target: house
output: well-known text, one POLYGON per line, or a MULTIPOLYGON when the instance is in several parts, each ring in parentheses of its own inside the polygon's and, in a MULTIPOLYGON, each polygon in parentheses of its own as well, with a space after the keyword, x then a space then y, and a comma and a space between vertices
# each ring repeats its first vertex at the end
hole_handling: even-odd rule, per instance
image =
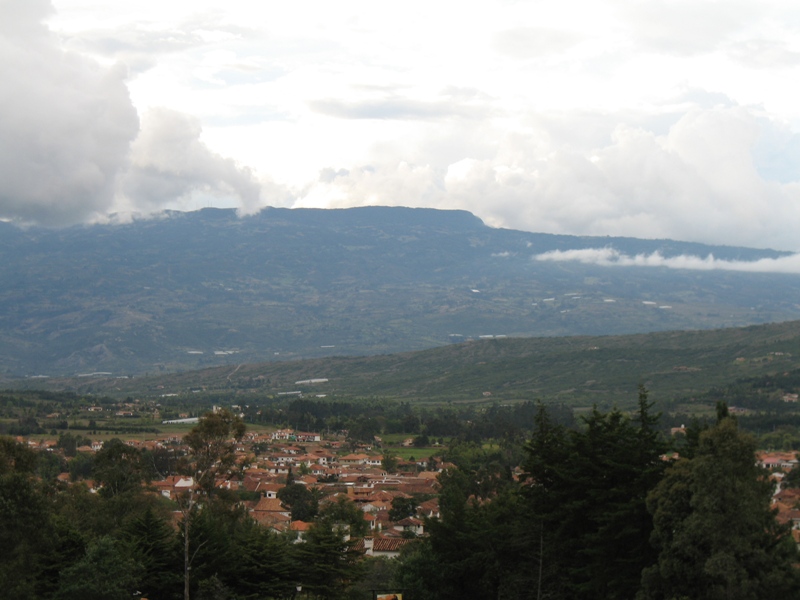
POLYGON ((440 518, 439 502, 439 498, 433 498, 421 503, 417 508, 417 513, 423 517, 428 518, 440 518))
POLYGON ((368 463, 370 456, 366 454, 350 454, 340 458, 339 462, 344 465, 363 465, 368 463))
POLYGON ((383 556, 389 558, 395 558, 400 555, 401 548, 414 540, 400 538, 366 537, 358 541, 354 548, 357 551, 363 552, 366 556, 383 556))
POLYGON ((250 514, 253 519, 260 524, 282 532, 288 530, 291 524, 291 513, 289 509, 285 508, 279 499, 275 498, 262 498, 253 508, 250 514))
POLYGON ((398 531, 410 532, 417 536, 421 536, 424 535, 424 524, 422 520, 414 517, 408 517, 396 523, 393 528, 398 531))
POLYGON ((305 541, 305 537, 307 533, 310 530, 312 523, 297 520, 295 521, 291 521, 289 531, 295 532, 296 536, 295 541, 296 543, 305 541))
POLYGON ((174 476, 170 476, 161 481, 154 482, 150 485, 167 498, 174 499, 178 495, 193 488, 195 484, 193 478, 189 477, 174 476))
POLYGON ((363 516, 365 521, 367 522, 368 526, 371 531, 375 531, 376 529, 380 530, 381 528, 376 516, 369 512, 365 512, 363 516))

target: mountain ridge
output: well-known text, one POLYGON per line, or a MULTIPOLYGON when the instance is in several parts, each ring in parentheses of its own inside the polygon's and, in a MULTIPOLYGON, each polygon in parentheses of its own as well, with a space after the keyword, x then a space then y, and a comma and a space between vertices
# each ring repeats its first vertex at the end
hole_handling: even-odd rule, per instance
POLYGON ((239 218, 232 209, 206 209, 190 213, 173 212, 127 224, 82 226, 53 230, 0 224, 0 371, 8 375, 65 375, 99 371, 129 374, 202 368, 213 365, 343 355, 366 355, 425 349, 480 336, 546 336, 619 334, 654 331, 730 327, 800 318, 800 277, 783 274, 685 271, 650 267, 602 267, 574 262, 541 262, 531 258, 549 251, 608 247, 629 255, 659 253, 665 257, 711 254, 724 261, 787 257, 784 252, 661 240, 543 234, 491 228, 469 212, 391 207, 365 207, 350 209, 266 209, 256 215, 239 218))

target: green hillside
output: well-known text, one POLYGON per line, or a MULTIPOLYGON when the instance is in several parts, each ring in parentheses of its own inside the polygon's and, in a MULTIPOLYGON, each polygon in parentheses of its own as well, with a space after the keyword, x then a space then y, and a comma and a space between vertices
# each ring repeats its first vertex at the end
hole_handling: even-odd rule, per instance
POLYGON ((66 379, 5 379, 4 387, 50 388, 122 396, 154 397, 170 394, 234 394, 245 402, 248 396, 274 396, 299 391, 310 397, 322 395, 328 398, 379 397, 431 403, 454 402, 505 402, 536 399, 564 402, 576 406, 634 401, 639 382, 650 388, 654 400, 665 400, 702 393, 712 387, 729 384, 740 378, 787 372, 800 367, 800 320, 784 323, 705 331, 664 332, 621 336, 486 339, 415 352, 365 357, 346 357, 235 365, 166 375, 125 378, 101 376, 66 379), (315 379, 327 379, 316 383, 296 383, 315 379))

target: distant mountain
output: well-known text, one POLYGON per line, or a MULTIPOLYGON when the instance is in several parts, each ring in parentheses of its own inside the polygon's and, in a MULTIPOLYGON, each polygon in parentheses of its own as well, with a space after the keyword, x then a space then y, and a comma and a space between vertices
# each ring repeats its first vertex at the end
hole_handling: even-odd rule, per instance
POLYGON ((628 255, 660 253, 665 257, 713 254, 717 259, 746 260, 780 257, 780 252, 657 240, 551 235, 490 228, 468 212, 381 207, 338 210, 270 209, 240 220, 232 210, 208 209, 191 213, 167 213, 161 218, 120 225, 99 225, 56 230, 22 229, 0 222, 0 372, 9 375, 73 375, 100 371, 123 375, 201 368, 208 366, 339 355, 367 355, 423 349, 486 336, 537 336, 600 335, 728 327, 800 319, 800 276, 642 267, 603 267, 575 262, 541 262, 532 257, 553 250, 612 248, 628 255))

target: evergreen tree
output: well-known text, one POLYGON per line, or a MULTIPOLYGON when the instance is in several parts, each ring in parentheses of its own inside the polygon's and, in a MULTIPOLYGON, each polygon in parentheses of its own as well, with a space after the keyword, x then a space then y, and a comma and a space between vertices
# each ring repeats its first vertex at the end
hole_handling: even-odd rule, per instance
POLYGON ((288 539, 260 526, 253 524, 240 539, 235 550, 235 560, 233 564, 231 581, 235 591, 244 599, 276 598, 290 597, 295 590, 298 577, 296 567, 292 560, 295 553, 293 545, 288 539))
POLYGON ((663 479, 648 497, 648 506, 654 517, 655 528, 653 540, 659 553, 657 564, 644 571, 640 598, 648 600, 670 600, 674 598, 750 600, 798 597, 800 593, 800 575, 794 564, 798 559, 796 547, 787 528, 779 525, 770 506, 772 486, 756 465, 754 438, 739 431, 734 420, 718 407, 720 422, 700 435, 697 449, 692 459, 680 459, 671 466, 663 479))
POLYGON ((430 537, 419 539, 403 547, 397 561, 397 565, 393 581, 390 587, 405 590, 410 598, 417 600, 441 600, 446 597, 442 593, 446 585, 442 577, 442 569, 439 563, 439 557, 433 550, 430 537))
POLYGON ((86 554, 77 562, 63 571, 61 575, 59 589, 55 596, 55 600, 128 600, 137 590, 140 576, 142 572, 142 567, 126 555, 119 543, 107 536, 99 539, 88 548, 86 554))
POLYGON ((530 592, 530 563, 528 548, 529 529, 525 517, 526 508, 516 486, 507 486, 486 498, 478 498, 471 493, 474 486, 470 476, 461 470, 445 472, 440 478, 442 486, 440 497, 441 519, 429 520, 426 525, 430 542, 420 541, 420 549, 428 558, 421 562, 413 552, 405 559, 410 563, 401 570, 411 569, 410 573, 402 576, 407 585, 416 586, 417 581, 424 582, 424 590, 418 587, 414 590, 424 597, 434 591, 437 598, 454 599, 467 597, 477 600, 525 598, 530 592), (436 572, 436 577, 430 578, 430 571, 436 572))
POLYGON ((124 539, 129 544, 132 557, 143 566, 143 574, 138 587, 143 596, 153 600, 172 598, 181 589, 180 564, 180 549, 177 536, 165 519, 159 517, 152 508, 148 507, 143 513, 127 522, 123 532, 124 539))
POLYGON ((0 474, 0 539, 2 546, 0 553, 0 589, 11 597, 23 599, 35 598, 35 586, 40 567, 39 562, 41 550, 46 543, 45 529, 49 516, 43 498, 29 474, 16 472, 0 474))
POLYGON ((313 493, 309 490, 307 486, 299 483, 291 483, 280 489, 277 494, 277 498, 286 505, 290 507, 292 520, 311 521, 318 512, 318 503, 313 493))
POLYGON ((358 579, 360 572, 359 553, 353 549, 354 542, 349 540, 342 529, 321 521, 312 526, 307 534, 305 542, 297 545, 297 569, 304 591, 318 598, 331 599, 341 598, 349 584, 358 579))
POLYGON ((543 406, 536 418, 536 431, 527 449, 529 457, 526 466, 532 483, 528 492, 531 520, 531 547, 540 549, 534 562, 537 573, 537 597, 630 599, 638 590, 642 569, 656 561, 648 542, 654 525, 646 506, 647 493, 659 482, 664 466, 661 456, 665 448, 656 430, 657 416, 651 415, 646 390, 640 388, 638 413, 631 419, 616 409, 604 414, 595 409, 585 418, 583 429, 568 431, 550 421, 543 406))

